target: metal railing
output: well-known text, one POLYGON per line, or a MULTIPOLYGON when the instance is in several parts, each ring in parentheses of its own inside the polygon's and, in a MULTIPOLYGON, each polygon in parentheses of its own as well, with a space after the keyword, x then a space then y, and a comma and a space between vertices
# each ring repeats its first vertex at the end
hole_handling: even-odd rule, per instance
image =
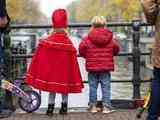
MULTIPOLYGON (((151 24, 141 23, 141 21, 137 20, 133 20, 133 22, 129 23, 108 23, 107 26, 110 27, 126 27, 124 26, 132 27, 132 40, 133 46, 132 53, 121 53, 117 56, 132 56, 133 60, 133 73, 132 80, 112 81, 113 82, 119 83, 122 82, 132 82, 133 86, 133 99, 139 99, 141 97, 140 92, 140 86, 141 82, 147 82, 149 81, 141 80, 140 75, 140 57, 143 55, 150 55, 150 53, 149 52, 145 53, 141 53, 139 46, 140 38, 140 28, 143 26, 151 26, 151 24)), ((30 25, 26 24, 28 25, 11 25, 11 29, 43 29, 52 28, 52 26, 50 25, 30 25)), ((69 28, 78 28, 91 27, 91 24, 83 23, 77 23, 75 24, 69 24, 69 28)), ((33 56, 31 55, 12 55, 13 59, 20 58, 30 58, 33 56)), ((86 84, 86 81, 85 82, 86 84)))
MULTIPOLYGON (((33 24, 29 24, 21 25, 14 24, 9 27, 12 29, 43 29, 52 28, 52 25, 38 25, 34 24, 33 26, 33 24)), ((135 26, 135 23, 140 22, 140 24, 138 25, 143 26, 151 26, 151 24, 146 23, 142 23, 138 20, 133 20, 133 22, 129 23, 131 22, 127 23, 129 22, 117 23, 118 22, 108 23, 105 25, 108 27, 127 27, 125 26, 131 27, 135 26)), ((72 23, 67 26, 70 28, 83 28, 81 27, 85 28, 83 27, 89 27, 87 28, 91 27, 91 24, 89 23, 72 23)))

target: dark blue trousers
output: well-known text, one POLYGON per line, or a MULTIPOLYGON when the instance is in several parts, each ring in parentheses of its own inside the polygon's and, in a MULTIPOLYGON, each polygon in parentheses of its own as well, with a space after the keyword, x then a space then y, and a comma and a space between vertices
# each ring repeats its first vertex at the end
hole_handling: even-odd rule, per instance
POLYGON ((151 91, 151 101, 148 112, 147 120, 158 120, 158 114, 160 111, 160 68, 154 68, 153 75, 154 73, 154 79, 152 80, 151 91))
MULTIPOLYGON (((2 52, 2 48, 1 44, 2 38, 2 33, 0 31, 0 63, 1 65, 2 55, 3 57, 2 52)), ((2 104, 0 100, 0 112, 2 112, 2 104)), ((0 80, 0 86, 1 84, 1 78, 0 80)), ((0 69, 0 71, 1 71, 1 70, 0 69)))
MULTIPOLYGON (((2 37, 3 32, 2 34, 0 30, 0 84, 1 86, 2 73, 3 69, 2 71, 4 64, 4 56, 3 43, 3 37, 2 39, 3 35, 2 37)), ((0 99, 0 112, 2 112, 2 104, 0 99)))
POLYGON ((3 37, 1 32, 0 31, 0 86, 1 84, 2 73, 1 73, 3 70, 2 71, 4 64, 4 55, 3 42, 3 38, 1 37, 3 37))

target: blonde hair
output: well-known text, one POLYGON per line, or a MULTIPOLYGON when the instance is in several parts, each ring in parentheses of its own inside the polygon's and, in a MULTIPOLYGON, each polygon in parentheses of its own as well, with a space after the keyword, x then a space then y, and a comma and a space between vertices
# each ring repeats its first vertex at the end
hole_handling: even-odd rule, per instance
POLYGON ((92 20, 91 21, 93 27, 104 27, 106 23, 106 20, 104 16, 94 16, 92 20))

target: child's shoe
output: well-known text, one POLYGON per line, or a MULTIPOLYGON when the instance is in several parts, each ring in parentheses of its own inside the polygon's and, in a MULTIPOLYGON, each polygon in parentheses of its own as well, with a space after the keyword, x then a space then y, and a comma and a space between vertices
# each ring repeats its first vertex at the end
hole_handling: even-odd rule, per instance
POLYGON ((102 113, 110 113, 116 111, 110 106, 103 106, 102 113))
POLYGON ((53 115, 54 108, 54 104, 50 104, 49 103, 48 108, 46 112, 46 115, 51 116, 53 115))
POLYGON ((102 112, 103 106, 103 105, 102 101, 97 101, 96 108, 97 108, 97 112, 102 112))
POLYGON ((96 113, 97 111, 97 109, 95 105, 91 105, 89 109, 90 112, 92 113, 96 113))
POLYGON ((59 113, 62 114, 67 114, 67 110, 68 106, 67 108, 67 103, 61 103, 61 107, 59 113))

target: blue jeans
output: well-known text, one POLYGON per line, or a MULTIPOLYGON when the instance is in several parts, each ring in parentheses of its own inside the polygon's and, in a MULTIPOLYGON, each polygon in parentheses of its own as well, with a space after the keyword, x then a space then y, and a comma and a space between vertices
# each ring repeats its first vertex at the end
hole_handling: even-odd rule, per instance
POLYGON ((89 105, 95 105, 97 102, 97 90, 99 82, 101 84, 102 96, 102 102, 104 106, 109 106, 107 105, 111 106, 111 77, 110 72, 98 72, 100 73, 94 72, 90 72, 88 73, 89 89, 89 105))
POLYGON ((152 80, 151 91, 151 96, 150 107, 149 105, 147 120, 158 120, 158 114, 160 111, 160 68, 154 68, 153 75, 154 73, 154 79, 152 80))

